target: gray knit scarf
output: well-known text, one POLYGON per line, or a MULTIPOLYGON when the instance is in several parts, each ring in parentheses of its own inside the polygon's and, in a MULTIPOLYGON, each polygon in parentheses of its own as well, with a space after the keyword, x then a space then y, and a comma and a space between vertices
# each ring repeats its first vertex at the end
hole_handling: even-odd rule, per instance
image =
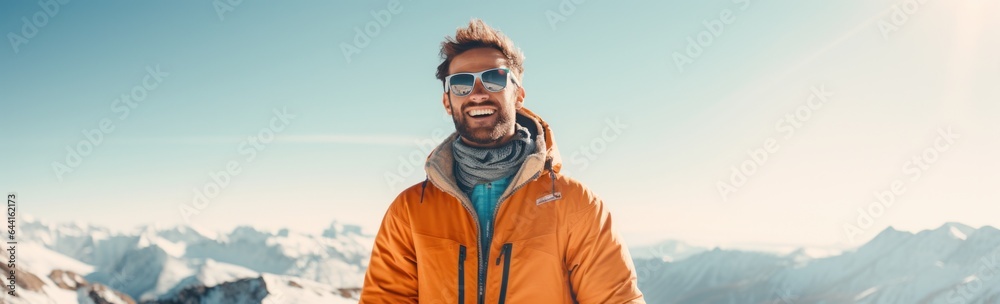
POLYGON ((460 136, 452 143, 455 163, 455 175, 459 185, 463 191, 468 192, 477 184, 489 183, 515 174, 528 155, 534 152, 536 146, 528 129, 519 125, 515 125, 515 137, 507 143, 499 147, 489 148, 482 148, 472 147, 463 143, 460 136))

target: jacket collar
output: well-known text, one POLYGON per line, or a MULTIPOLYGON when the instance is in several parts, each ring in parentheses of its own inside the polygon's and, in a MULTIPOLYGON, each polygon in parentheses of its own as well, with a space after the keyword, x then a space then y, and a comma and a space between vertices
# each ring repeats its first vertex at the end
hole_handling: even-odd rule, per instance
MULTIPOLYGON (((550 162, 551 170, 558 173, 562 164, 560 155, 553 139, 549 125, 536 114, 523 107, 516 111, 516 122, 528 128, 533 136, 536 144, 536 149, 534 153, 528 155, 517 172, 513 177, 510 184, 500 197, 506 197, 515 189, 539 176, 546 167, 546 162, 550 162)), ((427 179, 440 189, 457 197, 461 200, 468 201, 467 197, 460 189, 455 178, 453 169, 454 165, 454 159, 451 143, 458 138, 458 133, 454 132, 449 136, 431 152, 426 161, 425 168, 427 179)))

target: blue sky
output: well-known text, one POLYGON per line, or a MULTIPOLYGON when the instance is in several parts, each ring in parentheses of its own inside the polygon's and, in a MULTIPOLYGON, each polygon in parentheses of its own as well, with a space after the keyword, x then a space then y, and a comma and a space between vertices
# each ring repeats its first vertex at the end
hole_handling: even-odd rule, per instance
POLYGON ((697 2, 523 1, 455 5, 404 0, 389 13, 390 1, 342 2, 307 1, 275 3, 244 1, 221 13, 209 2, 66 2, 52 15, 35 1, 0 3, 0 28, 7 38, 0 50, 0 186, 21 196, 21 212, 54 221, 81 221, 122 228, 151 223, 190 223, 212 229, 227 229, 244 224, 318 231, 334 220, 361 224, 373 231, 389 203, 404 186, 423 180, 423 172, 408 170, 406 158, 426 155, 420 145, 454 131, 440 104, 441 85, 434 77, 440 41, 475 16, 507 33, 525 52, 526 105, 550 123, 564 156, 566 173, 590 186, 608 202, 626 239, 635 244, 670 238, 706 245, 783 244, 847 247, 870 238, 887 226, 911 230, 934 228, 948 221, 998 226, 997 210, 1000 144, 1000 94, 994 88, 1000 76, 998 23, 987 15, 999 5, 986 1, 928 2, 916 6, 894 1, 701 1, 697 2), (57 173, 52 163, 66 163, 68 151, 87 139, 83 131, 99 129, 104 119, 114 127, 71 172, 57 173), (770 138, 777 146, 736 191, 723 195, 719 183, 732 185, 731 168, 745 163, 770 138), (897 179, 908 189, 880 214, 862 229, 857 208, 869 210, 877 192, 888 190, 897 179), (196 190, 213 183, 212 175, 234 162, 241 168, 214 198, 195 206, 196 190), (379 31, 348 60, 341 48, 367 26, 379 31), (962 137, 930 154, 940 130, 950 128, 962 137), (798 114, 815 90, 828 91, 827 102, 798 114), (923 154, 935 158, 917 177, 907 160, 923 154), (37 32, 27 36, 23 26, 38 14, 50 15, 37 32), (121 96, 145 93, 124 118, 121 96), (253 149, 246 137, 274 133, 274 140, 253 149), (272 130, 275 111, 286 112, 287 124, 272 130), (608 120, 627 127, 607 138, 608 120), (792 134, 785 115, 800 116, 792 134), (691 42, 700 40, 701 53, 687 53, 691 42), (149 70, 158 70, 161 81, 152 86, 149 70), (850 237, 844 225, 859 226, 860 232, 850 237), (679 67, 675 58, 682 54, 692 60, 679 67), (185 220, 184 205, 198 211, 185 220), (12 44, 11 34, 27 40, 12 44), (399 177, 402 182, 387 182, 387 176, 399 177), (392 18, 374 27, 386 13, 392 18))

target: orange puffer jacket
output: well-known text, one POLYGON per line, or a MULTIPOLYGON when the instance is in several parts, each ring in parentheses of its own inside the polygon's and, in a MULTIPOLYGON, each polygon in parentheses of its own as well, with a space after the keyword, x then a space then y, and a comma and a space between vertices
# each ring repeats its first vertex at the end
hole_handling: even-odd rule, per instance
POLYGON ((536 152, 528 156, 499 200, 496 211, 489 257, 480 256, 478 230, 491 228, 480 226, 471 201, 458 187, 453 174, 452 142, 458 134, 453 134, 431 152, 426 164, 427 180, 403 191, 389 206, 375 240, 359 303, 460 303, 467 304, 498 303, 645 303, 639 289, 632 259, 620 236, 613 227, 610 213, 602 200, 577 181, 559 174, 561 160, 548 125, 532 112, 523 108, 517 111, 517 122, 536 135, 536 152), (486 281, 478 283, 479 259, 486 259, 486 281))

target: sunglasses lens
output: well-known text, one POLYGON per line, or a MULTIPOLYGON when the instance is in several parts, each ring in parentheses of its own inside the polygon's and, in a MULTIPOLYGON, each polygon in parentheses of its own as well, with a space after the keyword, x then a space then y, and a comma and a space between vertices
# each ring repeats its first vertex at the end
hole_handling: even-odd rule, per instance
POLYGON ((484 72, 481 79, 484 87, 488 90, 492 92, 497 92, 502 90, 506 87, 507 83, 507 69, 497 69, 484 72))
POLYGON ((475 76, 471 74, 458 74, 451 77, 449 83, 450 91, 457 96, 465 96, 471 93, 473 89, 475 82, 475 76))

